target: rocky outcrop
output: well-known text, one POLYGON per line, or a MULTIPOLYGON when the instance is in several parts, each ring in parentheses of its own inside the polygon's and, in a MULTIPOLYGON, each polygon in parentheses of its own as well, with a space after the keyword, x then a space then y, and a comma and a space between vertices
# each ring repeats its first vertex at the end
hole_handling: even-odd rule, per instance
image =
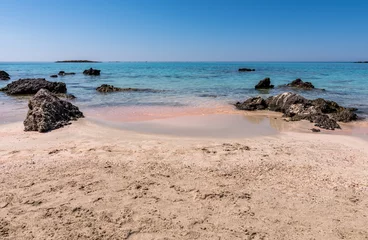
POLYGON ((3 71, 0 71, 0 80, 10 80, 10 76, 7 72, 3 71))
POLYGON ((97 91, 102 93, 119 92, 162 92, 159 90, 150 89, 134 88, 123 88, 115 87, 112 85, 104 84, 96 88, 97 91))
POLYGON ((236 103, 235 105, 238 110, 261 110, 265 109, 284 113, 284 117, 288 117, 292 121, 307 120, 314 123, 318 127, 330 130, 333 130, 340 127, 337 122, 350 122, 358 119, 358 116, 353 112, 357 109, 351 109, 340 106, 335 102, 322 99, 309 100, 297 94, 289 92, 270 97, 266 100, 260 97, 251 98, 242 103, 236 103))
POLYGON ((96 76, 100 75, 101 70, 98 70, 96 69, 91 68, 87 70, 84 70, 83 74, 88 75, 92 75, 96 76))
POLYGON ((68 73, 64 71, 59 71, 58 75, 61 76, 71 75, 75 75, 75 73, 73 72, 68 73))
POLYGON ((35 94, 41 89, 46 89, 51 92, 54 93, 66 93, 67 89, 65 83, 59 82, 51 82, 46 80, 42 78, 37 78, 39 79, 20 79, 9 84, 5 87, 1 89, 0 90, 5 92, 10 95, 18 95, 35 94))
POLYGON ((263 98, 259 97, 255 97, 251 98, 242 103, 238 102, 235 105, 236 108, 240 110, 251 110, 249 111, 258 110, 264 110, 267 108, 267 104, 266 102, 263 98))
POLYGON ((296 88, 308 90, 316 88, 314 86, 311 82, 305 82, 300 79, 297 79, 295 80, 285 86, 296 88))
POLYGON ((245 68, 239 68, 238 71, 241 72, 246 72, 255 71, 255 69, 245 68))
POLYGON ((26 119, 24 121, 24 131, 32 131, 45 132, 53 130, 64 126, 70 124, 70 121, 80 118, 84 117, 82 112, 75 106, 69 102, 60 99, 49 91, 45 89, 40 89, 30 100, 28 105, 29 109, 26 119))
POLYGON ((255 86, 255 89, 269 89, 274 88, 274 85, 271 85, 271 81, 270 78, 266 78, 262 80, 255 86))

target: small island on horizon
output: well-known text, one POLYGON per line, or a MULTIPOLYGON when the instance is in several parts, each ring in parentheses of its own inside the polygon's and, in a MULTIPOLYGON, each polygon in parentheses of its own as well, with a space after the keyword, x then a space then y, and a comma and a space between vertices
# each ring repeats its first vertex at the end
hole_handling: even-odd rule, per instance
POLYGON ((83 60, 82 60, 65 60, 61 61, 57 61, 54 63, 100 63, 100 61, 83 60))
POLYGON ((353 62, 356 63, 368 63, 368 61, 356 61, 358 62, 353 62))

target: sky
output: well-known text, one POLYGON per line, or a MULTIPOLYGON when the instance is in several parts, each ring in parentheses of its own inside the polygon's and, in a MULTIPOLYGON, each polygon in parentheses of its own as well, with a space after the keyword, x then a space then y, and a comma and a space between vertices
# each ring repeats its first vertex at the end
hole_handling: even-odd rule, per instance
POLYGON ((368 1, 363 0, 213 0, 0 0, 0 61, 51 61, 71 59, 83 59, 105 61, 349 61, 368 60, 368 1))

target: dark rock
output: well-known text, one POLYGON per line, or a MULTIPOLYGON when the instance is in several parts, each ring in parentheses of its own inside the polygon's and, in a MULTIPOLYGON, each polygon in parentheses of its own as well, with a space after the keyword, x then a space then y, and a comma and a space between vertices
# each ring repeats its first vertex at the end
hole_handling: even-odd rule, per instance
POLYGON ((311 122, 315 123, 315 126, 325 129, 330 130, 335 130, 336 128, 340 129, 340 127, 334 119, 329 118, 329 116, 324 114, 319 114, 321 115, 317 115, 311 116, 311 122))
POLYGON ((319 129, 314 128, 310 129, 312 132, 321 132, 321 130, 319 129))
POLYGON ((33 94, 37 93, 40 89, 46 89, 54 93, 66 93, 67 89, 65 83, 59 82, 50 82, 44 79, 39 78, 37 79, 20 79, 9 84, 5 87, 1 89, 0 90, 1 91, 5 91, 7 94, 12 95, 20 95, 33 94))
POLYGON ((151 89, 132 88, 123 88, 115 87, 112 85, 104 84, 100 86, 95 89, 99 92, 105 93, 114 92, 161 92, 163 91, 151 89))
POLYGON ((26 119, 24 121, 25 131, 34 131, 45 132, 62 127, 69 124, 71 120, 76 120, 83 117, 83 113, 79 111, 78 107, 75 106, 69 102, 60 99, 56 96, 45 89, 40 89, 30 100, 28 105, 29 109, 26 119))
POLYGON ((255 71, 255 69, 245 68, 239 68, 238 71, 241 72, 246 72, 255 71))
POLYGON ((64 71, 59 71, 58 75, 60 76, 71 75, 75 75, 75 73, 73 72, 68 73, 64 71))
POLYGON ((201 97, 206 97, 213 98, 217 98, 217 95, 211 94, 202 94, 198 96, 201 97))
POLYGON ((352 111, 349 109, 344 109, 339 111, 335 113, 333 113, 331 114, 331 118, 337 121, 342 122, 348 122, 357 120, 358 118, 357 114, 356 114, 352 111))
POLYGON ((49 77, 53 78, 57 78, 59 76, 57 75, 52 75, 49 77))
POLYGON ((313 84, 310 82, 304 82, 300 79, 297 79, 295 80, 285 86, 292 87, 302 89, 307 89, 305 90, 313 89, 315 88, 313 84))
POLYGON ((0 80, 10 80, 10 76, 7 72, 3 71, 0 71, 0 80))
POLYGON ((267 89, 274 88, 274 85, 271 85, 271 83, 270 78, 266 78, 262 80, 255 86, 255 89, 267 89))
POLYGON ((269 110, 274 111, 281 112, 285 113, 288 108, 293 104, 304 104, 308 103, 308 100, 301 96, 297 94, 289 92, 287 92, 271 97, 270 97, 266 100, 269 110))
POLYGON ((354 112, 356 109, 345 108, 340 106, 335 102, 322 99, 308 100, 297 94, 288 92, 271 97, 269 97, 265 102, 261 97, 251 98, 242 103, 235 104, 236 108, 242 110, 249 110, 266 109, 284 113, 284 117, 288 117, 292 121, 307 120, 316 124, 314 125, 325 129, 333 130, 340 127, 337 121, 342 122, 350 122, 358 119, 358 116, 354 112))
POLYGON ((265 100, 263 98, 259 97, 255 97, 251 98, 242 103, 239 102, 235 104, 235 107, 240 110, 246 110, 250 111, 257 110, 263 110, 267 108, 267 104, 265 100))
POLYGON ((87 70, 84 70, 83 74, 88 75, 92 75, 96 76, 100 75, 101 70, 98 70, 96 69, 91 68, 87 70))

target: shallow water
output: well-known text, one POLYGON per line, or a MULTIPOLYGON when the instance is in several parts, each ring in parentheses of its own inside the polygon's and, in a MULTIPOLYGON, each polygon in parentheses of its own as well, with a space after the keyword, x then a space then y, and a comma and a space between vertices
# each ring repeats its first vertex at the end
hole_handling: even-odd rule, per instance
MULTIPOLYGON (((216 63, 218 62, 188 63, 181 62, 173 63, 145 62, 124 62, 120 63, 0 63, 0 70, 5 70, 11 75, 12 81, 0 81, 0 87, 20 78, 34 78, 39 77, 54 81, 62 81, 67 84, 68 92, 78 96, 74 103, 83 110, 98 109, 103 112, 104 107, 129 107, 138 108, 143 107, 198 108, 204 107, 208 108, 222 106, 254 96, 259 95, 265 97, 293 89, 278 88, 260 92, 254 89, 258 81, 266 77, 270 77, 273 84, 277 86, 288 83, 297 78, 301 78, 305 81, 311 81, 318 88, 326 89, 326 91, 299 91, 299 93, 308 98, 316 98, 321 97, 335 101, 342 105, 349 107, 358 107, 360 116, 368 117, 368 64, 340 63, 284 63, 248 62, 244 63, 234 62, 216 63), (125 92, 106 94, 101 94, 94 90, 102 84, 111 84, 118 87, 150 88, 158 90, 167 90, 162 92, 125 92), (83 70, 90 67, 101 69, 101 76, 86 76, 82 74, 83 70), (78 73, 54 79, 48 76, 56 74, 61 70, 78 73), (256 68, 256 72, 237 72, 240 67, 256 68)), ((16 98, 0 93, 0 105, 5 107, 0 110, 0 122, 8 122, 14 120, 19 120, 20 116, 24 116, 27 106, 27 98, 16 98)))

